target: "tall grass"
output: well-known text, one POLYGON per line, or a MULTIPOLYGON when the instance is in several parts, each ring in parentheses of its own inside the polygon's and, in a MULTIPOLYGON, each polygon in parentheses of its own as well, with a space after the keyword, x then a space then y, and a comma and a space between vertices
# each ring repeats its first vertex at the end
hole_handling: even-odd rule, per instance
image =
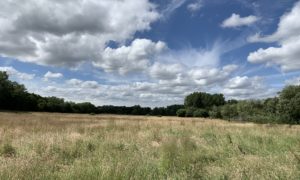
POLYGON ((0 113, 0 179, 144 179, 300 179, 300 127, 287 125, 260 125, 249 123, 236 123, 217 120, 191 119, 182 119, 174 117, 119 116, 107 115, 99 116, 64 114, 30 113, 0 113))

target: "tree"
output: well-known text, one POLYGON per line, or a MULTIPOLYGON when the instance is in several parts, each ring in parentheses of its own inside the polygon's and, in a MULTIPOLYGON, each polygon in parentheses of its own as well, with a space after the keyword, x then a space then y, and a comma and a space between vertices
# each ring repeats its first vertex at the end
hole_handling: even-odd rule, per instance
POLYGON ((276 97, 272 98, 269 98, 265 100, 264 101, 263 103, 264 111, 269 114, 277 114, 278 110, 277 109, 279 101, 280 100, 276 97))
POLYGON ((279 113, 285 117, 287 118, 287 122, 290 123, 300 123, 300 86, 288 86, 284 88, 280 94, 279 98, 278 109, 279 113))
POLYGON ((171 105, 166 107, 165 112, 166 115, 171 116, 176 116, 177 109, 178 110, 184 108, 184 105, 178 105, 174 104, 176 105, 171 105))
POLYGON ((185 117, 186 115, 186 110, 184 109, 179 109, 179 111, 178 109, 176 113, 178 117, 185 117))
POLYGON ((207 111, 208 110, 202 109, 198 109, 193 112, 193 117, 203 117, 204 118, 209 117, 209 115, 207 111))
POLYGON ((209 112, 209 117, 214 118, 222 118, 220 107, 214 106, 213 106, 211 110, 209 112))
POLYGON ((212 107, 213 106, 220 106, 225 104, 225 99, 223 94, 214 94, 212 95, 207 93, 201 92, 195 92, 187 96, 186 97, 184 103, 185 107, 188 108, 188 107, 197 108, 208 109, 212 107))
POLYGON ((240 101, 235 105, 237 105, 237 109, 238 115, 241 120, 251 120, 252 118, 256 118, 256 116, 261 114, 264 113, 263 110, 263 105, 260 100, 243 100, 245 101, 240 101))
POLYGON ((15 110, 24 110, 28 109, 26 108, 29 94, 28 94, 24 85, 21 85, 16 82, 13 82, 8 79, 9 77, 7 73, 5 72, 0 72, 0 109, 15 110))
POLYGON ((151 115, 162 116, 166 115, 166 108, 162 107, 156 107, 151 111, 151 115))
POLYGON ((0 70, 0 107, 1 109, 5 109, 7 106, 7 102, 8 104, 9 99, 11 99, 11 94, 9 90, 10 82, 8 79, 8 76, 6 72, 1 72, 0 70))
POLYGON ((235 104, 227 104, 223 106, 222 106, 221 110, 221 114, 223 118, 228 119, 230 120, 235 119, 238 117, 237 105, 235 104))

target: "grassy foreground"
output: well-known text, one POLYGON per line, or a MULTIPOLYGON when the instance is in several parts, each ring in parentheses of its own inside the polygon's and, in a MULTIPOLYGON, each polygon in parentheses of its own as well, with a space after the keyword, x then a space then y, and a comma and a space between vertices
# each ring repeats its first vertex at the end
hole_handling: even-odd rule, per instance
POLYGON ((300 179, 300 126, 278 125, 259 125, 248 123, 232 123, 218 120, 190 119, 182 119, 175 117, 155 117, 102 115, 98 116, 69 114, 29 113, 0 113, 0 179, 137 179, 300 179))

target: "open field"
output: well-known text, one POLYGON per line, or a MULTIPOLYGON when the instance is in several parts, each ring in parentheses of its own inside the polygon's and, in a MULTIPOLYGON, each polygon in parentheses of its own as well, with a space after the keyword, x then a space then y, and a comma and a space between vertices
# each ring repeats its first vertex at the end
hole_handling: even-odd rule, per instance
POLYGON ((300 179, 300 126, 280 125, 259 125, 248 123, 236 123, 217 120, 194 119, 171 117, 129 116, 103 115, 98 116, 69 114, 29 113, 0 113, 0 179, 300 179))

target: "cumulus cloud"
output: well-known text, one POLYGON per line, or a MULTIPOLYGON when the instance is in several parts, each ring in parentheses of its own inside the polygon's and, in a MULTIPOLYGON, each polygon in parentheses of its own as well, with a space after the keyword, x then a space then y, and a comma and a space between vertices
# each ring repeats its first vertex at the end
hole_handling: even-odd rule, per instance
POLYGON ((285 81, 286 84, 289 85, 300 85, 300 77, 296 77, 285 81))
POLYGON ((67 84, 73 87, 81 88, 85 88, 94 89, 100 88, 100 84, 98 82, 94 81, 84 81, 77 79, 69 79, 71 80, 67 80, 66 83, 67 84))
POLYGON ((116 0, 104 0, 100 1, 90 0, 58 1, 38 0, 16 1, 4 0, 0 2, 0 55, 7 57, 17 58, 22 61, 32 62, 37 64, 75 67, 83 62, 97 60, 101 57, 101 51, 104 49, 107 42, 112 41, 121 43, 130 38, 138 31, 142 31, 150 29, 150 24, 159 18, 159 13, 155 10, 155 5, 147 0, 126 0, 122 1, 116 0))
POLYGON ((45 80, 52 79, 62 78, 63 76, 63 74, 59 73, 54 73, 50 71, 48 71, 44 76, 44 78, 45 80))
POLYGON ((234 70, 236 70, 238 66, 234 65, 226 65, 228 66, 224 66, 222 69, 216 68, 198 68, 192 69, 189 73, 192 78, 197 84, 205 86, 217 83, 222 82, 228 78, 234 70))
POLYGON ((249 78, 248 76, 244 76, 242 77, 238 76, 229 80, 227 85, 224 87, 231 89, 247 89, 253 87, 261 87, 262 78, 258 77, 249 78))
POLYGON ((271 88, 266 85, 263 78, 261 77, 256 76, 252 77, 244 76, 237 76, 228 80, 224 86, 224 88, 222 92, 228 99, 232 98, 237 99, 247 99, 252 98, 254 99, 265 98, 273 96, 276 94, 276 90, 271 88))
POLYGON ((10 66, 6 66, 4 67, 0 67, 0 71, 8 72, 6 73, 14 78, 21 80, 32 80, 35 76, 35 74, 31 74, 20 72, 14 68, 10 66))
POLYGON ((135 39, 130 46, 123 46, 115 49, 108 47, 105 49, 100 60, 98 61, 94 61, 94 65, 103 69, 107 72, 117 72, 122 75, 126 74, 130 72, 135 72, 142 71, 148 68, 150 64, 150 60, 157 55, 167 48, 166 43, 159 41, 155 43, 150 40, 146 39, 135 39))
POLYGON ((150 77, 151 73, 153 73, 153 79, 138 81, 111 84, 94 81, 89 81, 78 79, 66 79, 64 84, 53 81, 30 82, 30 83, 24 82, 29 91, 37 93, 44 96, 55 96, 69 100, 79 102, 89 101, 97 105, 113 104, 116 105, 133 105, 138 104, 151 107, 168 105, 183 102, 185 96, 190 93, 197 91, 203 91, 211 93, 224 93, 227 99, 231 98, 242 99, 251 97, 256 98, 264 98, 274 94, 275 91, 270 90, 266 91, 267 87, 262 78, 258 77, 233 77, 233 75, 238 66, 234 65, 229 65, 222 67, 209 68, 207 67, 199 67, 190 69, 180 64, 155 63, 153 66, 153 72, 148 72, 150 77), (161 67, 163 71, 159 71, 158 67, 161 67), (169 69, 167 67, 175 67, 169 69))
POLYGON ((179 63, 173 64, 164 64, 156 62, 150 69, 149 73, 151 77, 156 78, 154 79, 165 80, 169 80, 176 79, 178 74, 182 73, 182 71, 186 68, 181 64, 177 64, 179 63))
POLYGON ((243 26, 248 26, 258 21, 259 19, 258 17, 251 15, 246 17, 242 17, 238 14, 233 13, 229 18, 224 20, 221 25, 221 27, 226 28, 231 28, 243 26))
POLYGON ((194 2, 187 5, 187 9, 191 12, 195 12, 199 10, 203 7, 203 0, 198 0, 194 2))
POLYGON ((261 48, 254 52, 251 52, 248 57, 248 61, 254 63, 264 63, 269 66, 270 65, 277 65, 284 71, 300 70, 300 63, 299 59, 300 55, 300 21, 299 23, 300 15, 300 2, 297 2, 291 11, 286 13, 281 17, 279 22, 277 31, 271 35, 267 36, 262 36, 257 34, 247 39, 251 42, 277 42, 279 46, 271 47, 264 49, 261 48))
POLYGON ((28 85, 30 91, 35 92, 44 96, 55 96, 78 102, 89 101, 99 105, 107 104, 122 105, 129 105, 140 104, 144 106, 161 106, 179 103, 182 103, 184 98, 186 95, 195 91, 205 91, 210 92, 211 87, 222 86, 231 76, 234 71, 237 67, 236 65, 230 65, 220 68, 214 68, 208 72, 206 68, 200 68, 190 69, 181 64, 154 63, 148 72, 152 79, 141 81, 137 81, 111 84, 96 82, 98 81, 88 81, 77 79, 68 79, 63 83, 43 81, 42 84, 28 85), (40 88, 42 87, 48 87, 46 88, 40 88))
POLYGON ((119 84, 109 85, 101 84, 95 81, 87 81, 76 79, 68 79, 65 84, 44 84, 45 88, 41 89, 37 87, 36 89, 31 88, 30 90, 38 93, 45 96, 53 95, 59 97, 78 102, 82 102, 87 101, 91 102, 97 105, 106 105, 110 104, 119 105, 130 105, 140 104, 144 106, 160 106, 167 105, 175 103, 181 103, 184 96, 184 92, 189 90, 186 87, 185 89, 179 88, 174 88, 166 86, 161 87, 161 85, 157 83, 143 82, 136 82, 125 84, 119 84))
POLYGON ((82 81, 78 79, 69 79, 71 80, 67 80, 66 83, 70 85, 76 86, 80 86, 83 81, 82 81))

